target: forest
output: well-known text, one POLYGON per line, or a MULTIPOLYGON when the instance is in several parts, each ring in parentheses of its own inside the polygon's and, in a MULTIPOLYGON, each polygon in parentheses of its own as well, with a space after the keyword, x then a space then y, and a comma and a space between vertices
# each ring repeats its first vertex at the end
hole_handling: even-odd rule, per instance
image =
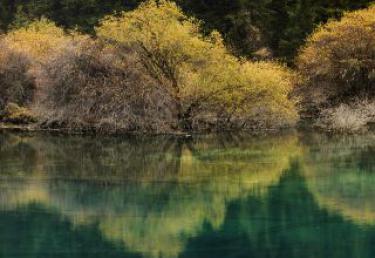
POLYGON ((299 0, 258 0, 184 1, 171 2, 164 0, 133 1, 35 0, 5 0, 0 3, 0 103, 0 121, 7 124, 31 124, 35 127, 49 129, 90 130, 102 132, 146 132, 161 133, 186 131, 263 130, 293 127, 307 121, 317 128, 339 131, 363 131, 375 123, 375 8, 369 0, 352 1, 348 0, 323 1, 299 0))
MULTIPOLYGON (((304 42, 306 38, 319 24, 326 23, 329 19, 342 17, 343 12, 368 7, 372 0, 285 0, 176 0, 176 2, 188 16, 192 16, 202 21, 202 32, 206 34, 215 29, 222 34, 226 43, 235 54, 248 57, 258 57, 263 51, 256 52, 264 47, 268 50, 266 53, 291 64, 298 49, 304 42)), ((134 10, 143 0, 92 0, 88 1, 84 0, 3 0, 0 4, 0 29, 5 32, 16 27, 24 26, 33 20, 43 17, 55 22, 59 26, 69 29, 77 28, 81 32, 95 34, 95 27, 104 16, 117 12, 134 10)))

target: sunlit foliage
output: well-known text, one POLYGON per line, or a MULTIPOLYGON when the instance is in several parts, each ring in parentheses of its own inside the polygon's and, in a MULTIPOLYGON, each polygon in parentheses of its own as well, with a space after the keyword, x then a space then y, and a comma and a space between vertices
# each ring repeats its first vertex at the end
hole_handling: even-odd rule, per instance
POLYGON ((200 22, 183 14, 181 10, 172 2, 151 0, 140 5, 138 9, 104 19, 96 30, 98 38, 94 39, 76 32, 66 32, 47 19, 35 21, 8 33, 2 40, 10 49, 26 56, 31 64, 25 71, 35 79, 36 89, 34 104, 43 126, 51 127, 86 128, 104 130, 147 131, 165 132, 176 130, 205 130, 279 128, 293 124, 297 118, 295 103, 289 96, 295 83, 295 75, 282 65, 264 62, 255 63, 239 59, 230 54, 224 45, 221 35, 215 31, 206 36, 201 34, 200 22))
POLYGON ((57 27, 54 23, 48 20, 43 18, 43 19, 33 22, 24 27, 19 28, 7 33, 3 40, 10 48, 16 50, 25 54, 29 56, 35 61, 40 62, 44 61, 51 55, 62 49, 67 47, 66 44, 69 40, 62 28, 57 27))
POLYGON ((306 77, 308 85, 319 90, 324 90, 326 96, 336 99, 342 99, 367 95, 367 96, 374 95, 375 91, 375 5, 370 8, 345 14, 341 21, 332 21, 327 24, 320 27, 308 38, 306 46, 302 49, 298 59, 298 67, 301 73, 306 77))
POLYGON ((166 1, 155 1, 151 0, 142 4, 135 11, 123 13, 119 16, 110 16, 103 20, 97 30, 97 35, 101 38, 115 44, 134 48, 140 56, 140 60, 150 75, 159 80, 175 98, 178 104, 177 115, 181 127, 185 129, 199 128, 214 125, 222 127, 255 127, 260 125, 253 122, 248 124, 257 112, 258 106, 264 108, 263 117, 257 117, 257 122, 265 120, 271 116, 283 115, 287 114, 282 121, 286 124, 293 122, 296 116, 293 101, 289 100, 288 95, 293 87, 293 76, 284 68, 273 64, 263 63, 257 64, 239 60, 227 52, 219 33, 215 32, 206 37, 202 36, 199 32, 199 22, 184 15, 174 3, 166 1), (245 109, 247 117, 242 115, 245 109), (287 112, 277 113, 282 110, 287 112), (261 73, 263 77, 257 77, 261 73))
MULTIPOLYGON (((339 18, 344 11, 354 10, 366 7, 373 0, 317 0, 313 1, 299 0, 290 1, 284 0, 176 0, 177 4, 187 13, 204 21, 202 32, 207 33, 213 30, 218 30, 224 37, 226 45, 230 46, 231 51, 240 56, 255 57, 255 58, 272 56, 293 63, 293 59, 297 49, 303 44, 306 37, 318 25, 326 22, 330 18, 339 18), (262 52, 268 55, 258 55, 262 52), (258 51, 263 49, 268 51, 258 51)), ((143 0, 46 0, 1 0, 0 5, 0 31, 6 31, 12 28, 26 25, 35 19, 46 17, 66 29, 78 28, 82 32, 94 34, 94 28, 104 16, 116 12, 135 9, 143 0)))

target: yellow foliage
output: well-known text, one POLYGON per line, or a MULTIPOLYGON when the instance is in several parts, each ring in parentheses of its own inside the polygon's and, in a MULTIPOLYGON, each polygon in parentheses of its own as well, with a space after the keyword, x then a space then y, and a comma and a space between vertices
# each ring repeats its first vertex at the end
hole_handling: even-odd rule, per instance
POLYGON ((140 51, 143 55, 143 61, 150 71, 156 76, 162 74, 166 76, 180 87, 184 87, 181 84, 181 74, 184 70, 192 67, 186 67, 186 65, 194 66, 195 70, 199 68, 199 64, 206 61, 205 55, 213 53, 211 49, 216 47, 215 42, 220 45, 222 41, 218 33, 214 33, 212 37, 208 38, 203 38, 199 32, 199 23, 193 19, 186 17, 174 3, 162 0, 158 2, 152 0, 141 4, 139 8, 131 12, 123 12, 120 17, 114 16, 110 16, 106 18, 101 22, 101 26, 97 28, 97 35, 102 38, 107 39, 128 45, 139 47, 140 51))
POLYGON ((354 95, 363 92, 371 93, 375 78, 375 61, 374 57, 375 53, 375 5, 367 9, 346 13, 340 21, 333 20, 324 25, 319 27, 308 39, 305 47, 301 51, 297 61, 298 68, 306 78, 309 85, 316 87, 328 87, 333 95, 343 95, 347 94, 354 95))
POLYGON ((306 184, 313 197, 320 207, 329 211, 329 212, 338 214, 344 218, 360 225, 375 225, 375 205, 374 198, 375 190, 374 186, 375 180, 374 167, 369 150, 373 149, 375 140, 375 135, 373 134, 334 136, 321 135, 317 134, 310 137, 310 141, 314 143, 314 150, 311 155, 304 156, 304 175, 306 179, 306 184), (330 138, 329 142, 326 138, 330 138))
POLYGON ((98 37, 122 45, 131 46, 137 49, 141 57, 141 61, 150 73, 169 87, 171 93, 180 103, 179 115, 190 119, 194 112, 191 108, 196 108, 202 117, 201 111, 204 107, 206 117, 213 117, 213 120, 225 117, 228 122, 234 122, 230 118, 242 119, 262 113, 267 116, 271 114, 275 117, 282 115, 283 121, 287 124, 295 120, 296 114, 294 102, 288 98, 294 84, 294 76, 287 68, 271 63, 252 63, 239 60, 228 52, 224 46, 221 35, 215 31, 205 38, 200 33, 200 22, 188 17, 173 3, 165 0, 159 1, 150 0, 141 4, 139 8, 130 12, 124 12, 119 16, 110 16, 105 18, 96 30, 98 37), (165 83, 165 77, 169 81, 169 85, 165 83), (262 111, 258 112, 260 107, 262 111))
POLYGON ((17 51, 25 53, 31 57, 35 61, 41 62, 45 61, 48 57, 60 50, 62 50, 67 47, 66 43, 67 44, 71 38, 67 36, 63 29, 59 28, 52 22, 44 18, 41 19, 41 20, 33 22, 25 27, 19 28, 8 33, 4 38, 4 42, 11 48, 17 51))
POLYGON ((25 124, 29 123, 36 122, 36 119, 32 112, 28 109, 23 107, 21 107, 14 103, 8 103, 4 110, 2 119, 1 120, 8 122, 19 124, 25 124))
MULTIPOLYGON (((214 106, 225 112, 234 119, 244 120, 253 119, 263 120, 264 123, 274 123, 276 115, 280 120, 277 122, 281 123, 283 119, 286 123, 296 121, 297 115, 295 106, 296 102, 290 99, 289 95, 293 88, 296 77, 287 68, 272 62, 227 62, 220 62, 219 59, 215 66, 208 67, 199 73, 197 81, 190 81, 198 87, 202 87, 201 92, 208 105, 214 103, 214 106)), ((269 124, 265 127, 273 127, 269 124)), ((205 108, 210 109, 210 107, 205 108)))

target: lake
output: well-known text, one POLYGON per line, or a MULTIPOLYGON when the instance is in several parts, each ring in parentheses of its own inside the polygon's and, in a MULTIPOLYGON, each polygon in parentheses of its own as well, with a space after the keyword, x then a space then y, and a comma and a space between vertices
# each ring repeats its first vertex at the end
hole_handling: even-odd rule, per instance
POLYGON ((57 136, 37 134, 0 133, 0 257, 10 258, 44 257, 97 257, 192 258, 273 257, 288 258, 375 257, 375 134, 346 136, 306 133, 301 132, 267 136, 231 135, 218 135, 194 136, 190 138, 167 136, 143 137, 123 137, 57 136))

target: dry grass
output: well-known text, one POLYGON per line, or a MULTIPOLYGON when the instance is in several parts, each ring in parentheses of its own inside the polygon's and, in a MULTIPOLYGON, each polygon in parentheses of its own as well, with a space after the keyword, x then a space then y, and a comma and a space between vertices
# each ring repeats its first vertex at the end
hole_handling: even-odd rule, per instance
POLYGON ((356 132, 363 131, 368 129, 368 125, 375 122, 375 101, 363 100, 361 101, 357 101, 351 104, 342 104, 337 107, 324 110, 321 114, 321 116, 316 125, 321 128, 335 131, 344 132, 356 132))

